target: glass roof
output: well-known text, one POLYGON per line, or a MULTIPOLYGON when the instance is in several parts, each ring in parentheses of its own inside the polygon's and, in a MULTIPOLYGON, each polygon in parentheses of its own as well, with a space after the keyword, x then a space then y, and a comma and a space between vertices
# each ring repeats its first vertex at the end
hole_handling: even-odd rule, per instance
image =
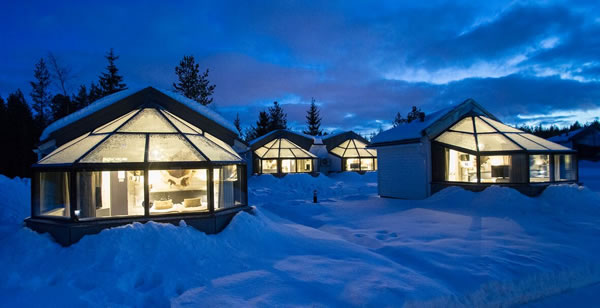
POLYGON ((91 132, 77 138, 61 146, 38 162, 41 164, 105 163, 175 162, 221 161, 234 162, 242 161, 241 157, 226 143, 194 126, 169 112, 158 107, 148 107, 135 110, 95 129, 91 132))
POLYGON ((309 159, 316 158, 316 156, 295 144, 289 140, 285 138, 279 138, 271 141, 259 148, 253 152, 260 158, 265 159, 288 158, 309 159))
POLYGON ((485 152, 506 151, 564 151, 570 149, 561 145, 548 141, 544 139, 517 129, 483 116, 474 116, 472 117, 465 117, 435 139, 435 141, 462 148, 473 151, 485 152))
POLYGON ((367 146, 368 145, 356 139, 350 139, 343 142, 334 148, 330 152, 336 155, 345 158, 376 158, 377 154, 376 150, 372 149, 366 149, 367 146))

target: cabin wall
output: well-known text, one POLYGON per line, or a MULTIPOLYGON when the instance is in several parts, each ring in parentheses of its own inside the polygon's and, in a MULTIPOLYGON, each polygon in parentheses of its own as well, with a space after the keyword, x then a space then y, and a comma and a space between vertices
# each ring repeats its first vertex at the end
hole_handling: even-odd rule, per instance
POLYGON ((424 199, 430 195, 430 179, 431 175, 430 150, 430 143, 427 141, 424 142, 398 145, 378 147, 378 191, 380 196, 385 197, 408 199, 424 199))
POLYGON ((330 154, 328 155, 330 163, 330 167, 329 168, 330 172, 341 172, 342 170, 342 160, 340 157, 330 154))

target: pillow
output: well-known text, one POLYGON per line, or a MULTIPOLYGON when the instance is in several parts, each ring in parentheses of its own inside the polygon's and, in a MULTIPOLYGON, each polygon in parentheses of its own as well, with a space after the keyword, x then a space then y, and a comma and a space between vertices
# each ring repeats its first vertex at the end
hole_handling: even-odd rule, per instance
POLYGON ((170 209, 173 207, 173 203, 171 199, 167 200, 155 200, 153 204, 155 209, 159 210, 170 209))
POLYGON ((185 208, 194 207, 198 207, 202 205, 200 197, 196 198, 184 199, 183 203, 185 208))

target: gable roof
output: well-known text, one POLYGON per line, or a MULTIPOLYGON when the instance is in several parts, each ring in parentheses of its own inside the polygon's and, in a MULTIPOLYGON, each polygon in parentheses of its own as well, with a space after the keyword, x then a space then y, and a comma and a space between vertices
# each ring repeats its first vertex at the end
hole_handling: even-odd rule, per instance
POLYGON ((403 124, 385 131, 379 134, 372 139, 370 147, 374 147, 395 144, 410 143, 419 142, 421 137, 426 136, 432 138, 443 131, 464 116, 471 114, 483 115, 495 120, 499 120, 472 99, 468 99, 463 102, 455 106, 445 108, 430 114, 426 114, 423 122, 417 120, 407 124, 403 124))
POLYGON ((329 151, 348 139, 357 139, 366 144, 369 144, 368 140, 353 131, 347 131, 343 132, 337 133, 333 135, 325 136, 323 139, 323 144, 325 144, 328 151, 329 151))
POLYGON ((600 129, 597 128, 592 126, 587 126, 589 127, 584 127, 579 129, 555 136, 548 138, 548 140, 553 142, 560 143, 565 143, 570 141, 573 139, 586 134, 587 133, 594 131, 597 133, 600 133, 600 129))
POLYGON ((254 139, 249 142, 250 148, 253 151, 273 140, 279 138, 285 138, 291 141, 295 144, 306 150, 309 150, 314 141, 311 135, 310 138, 306 135, 297 133, 289 130, 276 130, 260 137, 254 139))
POLYGON ((229 143, 233 143, 233 139, 238 139, 235 127, 218 113, 188 98, 173 92, 152 87, 134 88, 121 91, 97 100, 86 107, 60 119, 52 123, 45 129, 40 137, 41 142, 56 140, 56 145, 59 146, 96 128, 97 124, 111 121, 141 106, 149 103, 159 105, 172 113, 220 138, 229 143))

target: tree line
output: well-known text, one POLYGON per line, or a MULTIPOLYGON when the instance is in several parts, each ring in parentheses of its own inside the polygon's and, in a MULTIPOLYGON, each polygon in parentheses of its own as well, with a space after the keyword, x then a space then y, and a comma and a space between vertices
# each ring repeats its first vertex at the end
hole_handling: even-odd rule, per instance
MULTIPOLYGON (((73 81, 72 69, 62 63, 51 53, 39 59, 34 67, 30 94, 31 104, 19 88, 5 99, 0 96, 0 141, 4 150, 0 152, 0 173, 10 177, 18 176, 25 177, 31 176, 31 165, 37 161, 37 154, 32 151, 37 147, 41 133, 50 123, 79 110, 97 100, 128 88, 115 62, 119 59, 112 48, 104 56, 107 62, 105 70, 100 73, 96 81, 92 81, 89 85, 81 84, 74 93, 69 93, 69 84, 73 81)), ((173 83, 174 90, 179 93, 204 105, 212 104, 212 95, 216 86, 208 81, 208 69, 200 74, 200 69, 193 56, 184 56, 175 70, 177 81, 173 83)))

